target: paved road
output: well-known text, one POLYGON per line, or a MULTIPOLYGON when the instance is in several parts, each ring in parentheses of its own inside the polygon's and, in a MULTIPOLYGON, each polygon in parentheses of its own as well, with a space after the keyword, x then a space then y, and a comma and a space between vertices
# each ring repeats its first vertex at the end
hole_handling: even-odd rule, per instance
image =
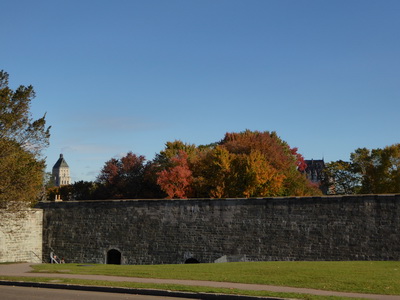
MULTIPOLYGON (((0 286, 0 295, 1 300, 55 300, 53 299, 62 300, 106 300, 110 299, 115 300, 158 300, 165 299, 165 297, 150 296, 144 295, 114 294, 116 293, 96 292, 82 291, 53 289, 24 287, 6 286, 0 286)), ((178 298, 168 297, 168 300, 184 300, 188 298, 178 298)))

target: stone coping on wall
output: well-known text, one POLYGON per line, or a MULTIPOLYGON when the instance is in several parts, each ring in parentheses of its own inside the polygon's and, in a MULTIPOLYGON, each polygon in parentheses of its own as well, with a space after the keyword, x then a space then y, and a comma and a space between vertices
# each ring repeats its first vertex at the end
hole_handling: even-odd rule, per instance
POLYGON ((308 202, 313 200, 336 201, 341 200, 345 201, 356 200, 362 200, 366 201, 371 200, 378 200, 389 199, 397 201, 400 201, 400 194, 359 194, 355 195, 336 195, 314 196, 298 196, 276 197, 261 197, 239 198, 197 198, 175 199, 115 199, 93 200, 79 200, 57 201, 40 201, 34 208, 40 208, 52 205, 57 205, 67 203, 90 203, 113 202, 117 203, 126 202, 169 202, 173 201, 184 202, 203 202, 212 201, 216 202, 218 201, 229 202, 229 201, 254 203, 254 201, 264 201, 266 202, 271 201, 278 202, 282 201, 282 202, 295 200, 301 203, 308 202))

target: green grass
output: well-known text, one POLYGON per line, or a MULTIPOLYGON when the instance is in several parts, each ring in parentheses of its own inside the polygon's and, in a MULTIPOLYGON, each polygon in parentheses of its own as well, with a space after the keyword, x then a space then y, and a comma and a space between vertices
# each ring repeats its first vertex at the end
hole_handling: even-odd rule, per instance
POLYGON ((283 293, 263 291, 257 291, 234 289, 221 288, 207 287, 191 286, 171 284, 151 284, 143 283, 121 282, 115 282, 95 280, 69 279, 62 278, 16 277, 0 276, 0 280, 24 281, 25 282, 66 284, 83 285, 96 286, 117 287, 143 289, 152 289, 176 291, 196 293, 210 293, 217 294, 240 295, 263 297, 270 297, 292 299, 319 300, 334 300, 345 299, 347 300, 356 299, 360 298, 348 298, 332 296, 321 296, 305 294, 289 293, 283 293))
POLYGON ((395 295, 400 295, 400 262, 396 261, 372 262, 359 261, 355 262, 258 262, 238 263, 162 265, 101 265, 81 266, 74 264, 68 264, 62 265, 52 264, 34 265, 35 272, 108 275, 134 277, 174 279, 208 280, 212 281, 265 284, 273 285, 310 288, 335 291, 367 293, 395 295))

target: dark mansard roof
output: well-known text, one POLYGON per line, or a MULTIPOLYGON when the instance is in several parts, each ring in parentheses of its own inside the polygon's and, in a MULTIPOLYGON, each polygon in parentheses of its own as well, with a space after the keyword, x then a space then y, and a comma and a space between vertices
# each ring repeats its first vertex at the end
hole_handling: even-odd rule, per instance
POLYGON ((63 154, 60 154, 60 157, 53 167, 53 169, 65 168, 69 168, 68 164, 67 163, 63 157, 63 154))

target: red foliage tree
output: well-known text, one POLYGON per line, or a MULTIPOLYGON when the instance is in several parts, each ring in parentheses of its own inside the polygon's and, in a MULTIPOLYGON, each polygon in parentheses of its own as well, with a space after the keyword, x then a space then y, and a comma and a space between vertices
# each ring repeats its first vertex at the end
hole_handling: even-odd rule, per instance
POLYGON ((180 150, 176 156, 171 159, 172 166, 157 173, 158 176, 157 183, 161 188, 167 194, 169 199, 176 198, 187 198, 190 191, 190 185, 192 181, 192 173, 189 168, 188 161, 188 156, 186 152, 180 150))
POLYGON ((114 158, 106 162, 97 179, 98 183, 101 183, 103 187, 103 193, 110 198, 140 198, 142 192, 144 171, 145 165, 145 157, 136 155, 130 152, 119 160, 114 158))
POLYGON ((117 182, 118 178, 119 168, 120 163, 118 159, 113 158, 108 161, 105 164, 97 178, 97 181, 104 184, 114 184, 117 182))
POLYGON ((307 165, 305 161, 303 156, 297 152, 298 150, 298 148, 296 147, 292 148, 291 147, 291 152, 294 157, 296 157, 296 164, 298 168, 298 170, 302 172, 303 171, 307 168, 307 165))

